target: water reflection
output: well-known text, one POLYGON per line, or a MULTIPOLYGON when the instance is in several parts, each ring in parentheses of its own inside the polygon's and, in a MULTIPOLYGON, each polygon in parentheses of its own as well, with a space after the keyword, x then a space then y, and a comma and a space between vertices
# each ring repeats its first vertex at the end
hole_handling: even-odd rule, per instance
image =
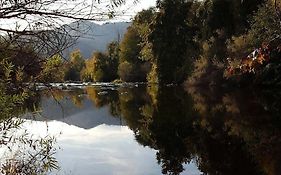
MULTIPOLYGON (((173 94, 166 99, 158 99, 162 102, 158 105, 155 100, 151 99, 152 93, 158 96, 158 89, 142 87, 137 88, 128 88, 122 87, 115 90, 111 89, 88 87, 83 90, 73 91, 55 91, 43 93, 41 103, 42 110, 41 117, 43 119, 60 121, 70 125, 62 126, 55 128, 62 128, 62 135, 58 138, 58 142, 64 148, 69 148, 69 145, 78 145, 80 152, 70 149, 76 154, 73 154, 80 163, 79 158, 81 156, 85 158, 86 162, 95 165, 96 172, 88 171, 86 167, 81 168, 81 165, 70 166, 69 158, 60 160, 62 167, 76 167, 74 171, 78 172, 83 170, 84 174, 99 174, 102 172, 106 174, 152 174, 171 173, 169 172, 177 173, 181 172, 185 169, 187 169, 186 173, 191 174, 201 174, 196 166, 193 157, 187 160, 182 147, 178 143, 182 144, 181 138, 174 138, 173 135, 178 126, 169 126, 174 122, 168 120, 179 120, 184 117, 189 115, 185 114, 185 110, 180 110, 184 116, 177 115, 180 119, 168 117, 182 107, 180 106, 172 110, 163 106, 172 103, 178 103, 173 100, 173 94), (163 138, 159 139, 159 143, 154 142, 156 136, 150 130, 149 126, 153 120, 154 116, 160 116, 165 114, 165 118, 158 118, 159 122, 164 122, 164 125, 154 129, 160 130, 168 128, 167 133, 161 133, 163 138), (108 135, 99 140, 93 136, 103 133, 111 133, 111 131, 118 129, 115 139, 108 135), (77 132, 77 135, 72 135, 72 143, 65 143, 59 138, 64 138, 68 133, 73 131, 77 132), (86 139, 91 140, 91 147, 78 139, 85 136, 86 139), (157 150, 162 149, 161 144, 170 146, 170 150, 164 150, 160 152, 157 150), (111 162, 103 161, 106 157, 114 159, 116 165, 111 162), (120 134, 120 130, 124 131, 124 127, 127 132, 123 138, 120 134), (83 129, 84 134, 77 131, 75 128, 83 129), (173 162, 169 163, 167 162, 169 158, 174 158, 173 162), (122 167, 116 162, 125 162, 122 167), (72 129, 64 129, 73 124, 72 129), (155 113, 157 107, 161 113, 155 113), (99 128, 107 128, 102 131, 99 132, 99 128), (81 99, 79 104, 76 100, 81 99), (107 152, 110 149, 111 155, 107 152), (55 118, 51 116, 61 116, 55 118), (123 146, 118 146, 121 142, 123 146), (172 127, 176 128, 170 131, 172 127), (104 148, 108 147, 106 152, 104 148), (68 164, 64 164, 64 162, 69 162, 68 164), (151 89, 150 93, 147 92, 151 89)), ((191 102, 190 97, 183 101, 182 104, 189 100, 191 102)), ((178 100, 182 100, 180 95, 178 100)), ((87 168, 90 169, 94 166, 91 166, 87 168)), ((180 89, 174 89, 175 92, 180 89)), ((184 123, 179 124, 184 126, 184 123)), ((181 90, 185 94, 187 93, 181 90)))
POLYGON ((32 135, 23 128, 24 123, 27 121, 19 117, 25 112, 24 101, 27 100, 24 94, 18 95, 11 95, 7 94, 4 90, 0 88, 0 155, 0 173, 5 175, 24 174, 45 174, 53 170, 59 168, 56 160, 53 155, 56 153, 55 138, 48 135, 41 137, 32 135))
POLYGON ((280 136, 281 132, 280 123, 281 125, 280 110, 280 94, 270 91, 265 92, 259 91, 255 91, 251 89, 247 90, 231 92, 201 91, 203 90, 188 89, 192 95, 193 93, 194 105, 199 114, 199 118, 196 123, 202 132, 204 130, 204 136, 208 136, 212 139, 205 144, 215 142, 216 147, 221 151, 216 155, 211 155, 212 151, 208 153, 204 151, 202 154, 207 156, 202 156, 202 162, 213 160, 213 165, 202 163, 208 173, 218 169, 222 171, 222 174, 235 174, 235 169, 238 174, 265 174, 276 175, 281 173, 280 160, 281 156, 280 151, 281 141, 280 136), (217 164, 219 155, 221 155, 220 159, 221 163, 217 164), (222 155, 223 150, 228 151, 222 155), (217 143, 222 143, 218 145, 217 143))
POLYGON ((209 174, 280 174, 280 168, 279 164, 281 155, 279 150, 280 142, 280 105, 278 94, 272 94, 269 92, 260 92, 249 90, 245 90, 237 92, 224 92, 220 90, 192 89, 183 90, 179 87, 161 88, 152 87, 132 88, 120 88, 117 90, 108 90, 105 94, 103 89, 99 89, 88 87, 85 91, 87 100, 90 100, 95 107, 100 109, 105 108, 113 116, 121 117, 121 123, 125 123, 133 132, 138 143, 156 150, 156 159, 164 174, 177 174, 190 171, 183 166, 187 163, 195 161, 200 171, 209 174))
POLYGON ((56 156, 62 168, 60 173, 66 174, 184 174, 235 175, 239 174, 272 175, 281 175, 281 153, 280 149, 281 143, 281 120, 280 116, 281 104, 280 100, 281 95, 277 90, 264 92, 255 90, 226 91, 219 89, 206 89, 174 87, 167 87, 141 86, 133 88, 121 87, 117 88, 93 87, 68 91, 55 90, 42 92, 41 98, 38 104, 42 112, 25 128, 34 128, 28 132, 36 133, 43 128, 48 130, 51 135, 60 135, 57 139, 62 150, 57 152, 56 156), (49 121, 47 129, 42 121, 49 121))

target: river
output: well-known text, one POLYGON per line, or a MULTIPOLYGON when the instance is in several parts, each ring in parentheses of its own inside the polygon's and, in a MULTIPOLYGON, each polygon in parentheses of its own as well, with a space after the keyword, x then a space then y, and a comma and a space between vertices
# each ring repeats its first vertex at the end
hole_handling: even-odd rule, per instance
POLYGON ((199 175, 203 174, 240 175, 277 175, 281 173, 281 153, 280 149, 281 143, 281 119, 280 112, 281 106, 280 93, 249 89, 228 91, 219 89, 186 88, 174 86, 160 88, 155 86, 139 85, 137 86, 120 86, 114 87, 102 86, 96 87, 90 86, 68 89, 63 89, 42 90, 34 102, 36 112, 27 111, 23 118, 24 122, 19 130, 23 130, 33 136, 43 138, 50 136, 55 139, 53 156, 57 163, 59 168, 47 173, 51 174, 112 175, 145 175, 174 174, 199 175))

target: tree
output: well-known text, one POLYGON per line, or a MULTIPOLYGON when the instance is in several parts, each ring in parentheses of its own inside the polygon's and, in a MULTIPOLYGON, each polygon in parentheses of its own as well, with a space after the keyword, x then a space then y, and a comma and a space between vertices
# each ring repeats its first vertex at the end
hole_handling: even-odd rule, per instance
POLYGON ((81 70, 80 79, 85 82, 92 82, 93 80, 93 69, 95 62, 94 64, 94 59, 89 59, 85 61, 85 67, 81 70))
POLYGON ((61 56, 59 55, 55 55, 49 59, 44 63, 42 73, 41 71, 41 76, 40 80, 43 82, 63 82, 64 80, 64 72, 65 74, 64 66, 64 62, 61 56))
POLYGON ((132 64, 126 61, 125 61, 121 63, 120 63, 118 67, 118 74, 121 80, 125 81, 126 82, 133 82, 135 78, 134 75, 134 68, 132 64))
POLYGON ((141 50, 139 54, 139 58, 142 60, 149 61, 151 62, 153 58, 153 56, 151 48, 151 44, 148 40, 148 38, 150 31, 150 26, 153 21, 154 21, 155 15, 156 13, 155 8, 150 8, 150 9, 139 12, 135 17, 133 21, 132 26, 137 30, 139 37, 140 35, 141 40, 139 44, 139 45, 141 48, 141 50))
POLYGON ((197 59, 194 63, 194 68, 192 73, 189 77, 187 82, 190 84, 199 84, 204 85, 213 84, 220 84, 224 81, 224 70, 227 66, 228 63, 226 58, 235 54, 229 55, 227 51, 232 47, 232 49, 237 51, 236 55, 241 55, 245 56, 245 52, 241 52, 242 47, 248 50, 253 49, 247 45, 241 45, 244 40, 248 40, 250 37, 241 37, 235 41, 241 46, 226 46, 227 41, 246 32, 251 25, 251 19, 248 18, 253 15, 263 1, 264 0, 253 0, 241 1, 231 0, 227 1, 219 0, 207 0, 200 4, 197 10, 198 14, 197 23, 198 29, 195 36, 195 40, 200 49, 197 59))
POLYGON ((81 80, 86 81, 105 82, 109 82, 114 80, 118 77, 117 73, 119 56, 119 44, 116 42, 112 42, 107 46, 107 50, 106 53, 98 52, 94 52, 91 58, 89 59, 85 62, 85 66, 82 71, 81 74, 81 80))
POLYGON ((249 34, 251 44, 255 47, 256 47, 260 46, 263 42, 267 42, 268 43, 274 40, 275 39, 281 39, 281 25, 280 21, 278 17, 278 13, 276 13, 274 5, 272 2, 268 2, 264 4, 263 4, 253 16, 250 21, 251 26, 249 31, 248 32, 248 36, 249 34))
POLYGON ((127 62, 136 63, 140 61, 139 58, 138 60, 140 49, 141 49, 139 45, 141 39, 137 31, 134 27, 133 28, 132 26, 128 28, 126 33, 125 34, 123 39, 120 44, 120 62, 129 61, 127 62))
POLYGON ((65 76, 65 80, 69 80, 78 81, 80 80, 80 73, 84 67, 85 65, 85 61, 81 54, 80 50, 74 50, 70 55, 70 61, 67 65, 65 76))
POLYGON ((228 55, 234 59, 238 60, 244 57, 254 50, 256 48, 260 47, 264 43, 277 43, 277 46, 281 38, 281 24, 278 18, 278 14, 276 11, 274 3, 268 1, 259 7, 259 9, 253 13, 253 14, 249 19, 249 26, 248 30, 241 35, 237 36, 233 36, 228 42, 228 55))
POLYGON ((140 47, 141 39, 141 38, 138 32, 134 26, 130 26, 125 34, 123 39, 120 45, 119 61, 118 74, 123 81, 146 81, 146 70, 142 68, 144 61, 143 62, 140 58, 141 45, 140 47))
POLYGON ((195 30, 194 30, 193 26, 187 23, 187 18, 190 10, 193 3, 192 1, 170 0, 164 0, 162 1, 158 1, 158 7, 159 11, 150 29, 149 41, 152 45, 152 49, 154 57, 153 64, 155 64, 157 74, 157 78, 160 84, 171 83, 181 83, 184 79, 188 71, 184 65, 188 65, 189 69, 192 65, 188 63, 192 58, 192 54, 187 54, 187 50, 191 51, 196 50, 193 38, 195 30))
MULTIPOLYGON (((20 56, 25 54, 24 59, 29 60, 26 62, 34 62, 30 56, 24 53, 24 48, 31 47, 33 54, 37 56, 38 62, 43 64, 47 59, 52 57, 57 54, 61 54, 64 49, 72 45, 80 34, 79 32, 72 32, 73 30, 77 31, 80 25, 83 20, 103 20, 111 18, 116 14, 115 7, 120 6, 126 2, 123 0, 112 0, 108 1, 98 0, 91 1, 67 0, 16 0, 17 1, 10 0, 0 1, 0 24, 1 56, 4 53, 18 52, 20 56), (98 5, 106 7, 102 8, 98 7, 98 5), (67 24, 72 23, 72 26, 67 24)), ((30 64, 22 65, 27 68, 34 67, 30 64)), ((6 57, 0 60, 8 58, 12 55, 6 55, 6 57)), ((38 74, 33 76, 39 78, 38 74)), ((37 81, 34 77, 33 82, 37 81)), ((71 69, 70 72, 74 72, 71 69)), ((19 57, 18 59, 23 59, 19 57)))
POLYGON ((120 50, 119 47, 119 43, 116 41, 112 41, 114 42, 109 43, 107 47, 107 51, 108 63, 106 73, 107 71, 108 80, 111 81, 112 81, 118 78, 118 71, 119 55, 120 50))
POLYGON ((6 41, 0 40, 0 54, 1 52, 0 61, 0 79, 3 81, 0 81, 0 85, 2 85, 12 92, 17 91, 21 91, 26 86, 26 82, 31 82, 31 84, 35 82, 40 78, 39 76, 42 71, 43 61, 41 57, 35 52, 33 48, 28 45, 17 46, 15 45, 7 45, 6 41), (9 70, 8 72, 7 74, 7 70, 9 70))
POLYGON ((106 78, 107 72, 106 73, 107 61, 107 56, 104 54, 100 52, 95 52, 93 55, 94 64, 92 65, 94 66, 93 69, 93 81, 97 82, 101 82, 106 81, 107 76, 106 78))
POLYGON ((151 61, 153 56, 150 42, 148 41, 148 37, 150 29, 150 25, 154 18, 155 14, 155 8, 149 8, 151 9, 141 11, 135 16, 131 25, 128 29, 120 45, 120 50, 119 67, 118 72, 121 79, 125 81, 123 78, 132 81, 147 81, 148 74, 151 69, 151 61), (130 69, 125 70, 125 65, 130 65, 130 69))

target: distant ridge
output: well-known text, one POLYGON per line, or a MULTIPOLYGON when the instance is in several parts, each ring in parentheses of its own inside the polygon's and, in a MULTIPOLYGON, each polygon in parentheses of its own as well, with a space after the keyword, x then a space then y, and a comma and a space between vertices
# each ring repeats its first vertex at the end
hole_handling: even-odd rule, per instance
POLYGON ((119 117, 114 117, 110 112, 109 106, 105 106, 100 108, 94 106, 93 102, 88 99, 82 99, 83 106, 79 107, 74 104, 71 99, 66 97, 61 100, 59 105, 55 99, 46 97, 42 97, 40 104, 41 104, 41 108, 42 112, 35 116, 33 114, 27 113, 24 117, 25 119, 29 119, 37 121, 60 121, 80 128, 87 129, 91 129, 103 124, 115 126, 124 126, 127 124, 119 117))
MULTIPOLYGON (((104 52, 105 51, 107 46, 110 42, 120 40, 124 35, 131 23, 129 22, 121 22, 109 23, 101 24, 101 25, 96 23, 87 21, 83 21, 82 23, 79 23, 78 34, 80 37, 72 47, 68 48, 65 52, 65 56, 68 57, 69 53, 75 49, 79 49, 82 53, 85 59, 86 59, 90 58, 93 52, 98 51, 104 52)), ((77 23, 69 24, 71 28, 73 25, 73 28, 77 27, 77 23)), ((75 30, 70 32, 75 35, 76 34, 75 30)))

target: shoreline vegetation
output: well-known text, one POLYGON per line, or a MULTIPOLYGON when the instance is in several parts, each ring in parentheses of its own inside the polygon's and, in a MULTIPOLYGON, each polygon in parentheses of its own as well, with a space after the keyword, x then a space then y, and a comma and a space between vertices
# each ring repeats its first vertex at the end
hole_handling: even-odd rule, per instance
MULTIPOLYGON (((23 84, 31 82, 46 84, 58 82, 111 82, 115 83, 136 82, 145 82, 158 85, 175 85, 211 87, 215 86, 225 88, 262 86, 269 87, 279 87, 281 83, 281 22, 280 13, 281 5, 278 1, 266 0, 250 0, 243 2, 232 0, 228 1, 214 0, 197 1, 163 0, 158 3, 156 7, 141 11, 135 17, 121 40, 109 42, 105 52, 94 52, 90 58, 84 58, 80 50, 71 51, 68 61, 58 54, 53 54, 49 59, 37 54, 32 45, 19 48, 13 45, 8 45, 1 57, 0 76, 7 89, 24 89, 23 84)), ((0 42, 5 43, 5 39, 0 42)))
POLYGON ((210 87, 217 86, 221 88, 248 87, 279 87, 281 83, 281 22, 279 17, 280 9, 280 4, 270 0, 254 0, 243 2, 234 1, 207 0, 202 2, 192 1, 184 2, 183 1, 160 1, 156 8, 141 11, 136 15, 124 36, 122 40, 109 43, 106 52, 94 52, 91 58, 84 58, 80 50, 73 50, 68 61, 63 60, 59 55, 55 55, 42 65, 40 76, 37 76, 37 82, 110 82, 114 83, 139 82, 145 82, 149 84, 166 85, 174 84, 188 86, 199 86, 210 87))

